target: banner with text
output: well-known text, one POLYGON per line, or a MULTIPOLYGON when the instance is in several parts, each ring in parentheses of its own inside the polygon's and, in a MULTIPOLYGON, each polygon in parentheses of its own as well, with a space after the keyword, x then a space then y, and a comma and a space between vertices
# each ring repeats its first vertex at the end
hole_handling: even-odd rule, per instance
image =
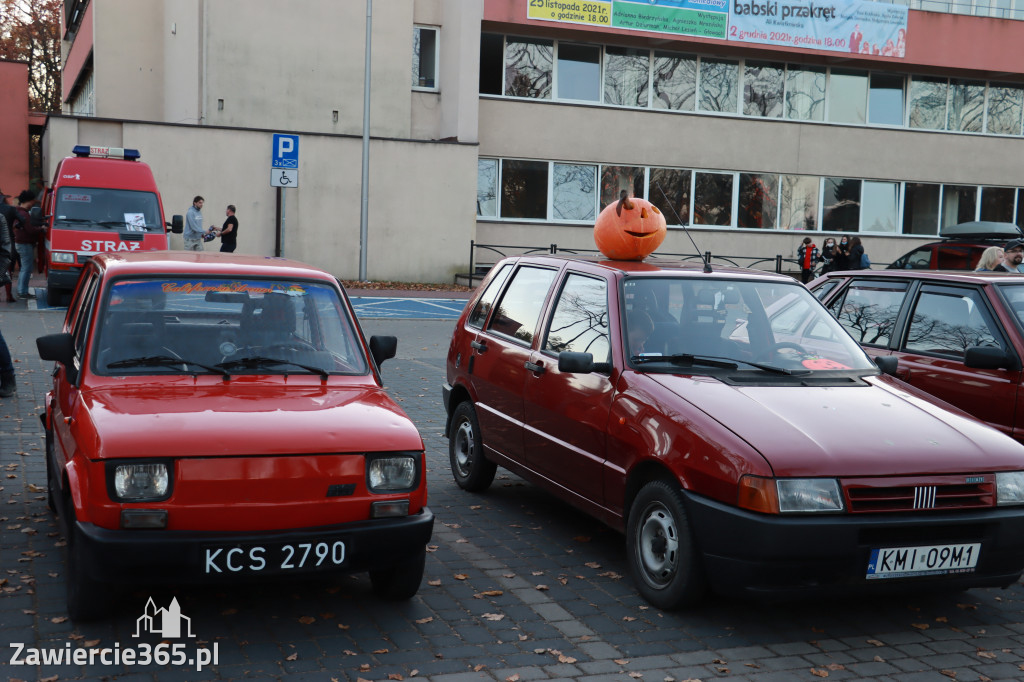
POLYGON ((728 20, 729 0, 528 0, 528 18, 533 19, 592 25, 596 26, 722 39, 726 39, 728 20))
POLYGON ((822 3, 811 0, 734 0, 730 13, 729 41, 767 44, 902 58, 906 53, 908 7, 869 0, 840 0, 822 3))

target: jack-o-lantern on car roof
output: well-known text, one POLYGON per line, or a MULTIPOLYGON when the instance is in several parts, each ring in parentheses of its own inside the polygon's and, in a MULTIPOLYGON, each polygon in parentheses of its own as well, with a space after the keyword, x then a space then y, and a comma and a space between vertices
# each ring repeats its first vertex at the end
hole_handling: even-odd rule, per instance
POLYGON ((647 200, 629 197, 627 190, 622 190, 619 201, 604 208, 595 222, 594 237, 597 247, 605 257, 615 260, 642 260, 660 246, 666 235, 666 219, 660 210, 647 200))

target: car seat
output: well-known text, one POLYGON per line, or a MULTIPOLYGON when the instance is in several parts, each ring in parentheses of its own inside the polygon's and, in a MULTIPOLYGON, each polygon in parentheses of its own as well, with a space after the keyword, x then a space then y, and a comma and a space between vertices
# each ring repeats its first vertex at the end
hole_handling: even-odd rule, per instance
POLYGON ((293 298, 283 294, 266 294, 262 299, 249 299, 243 306, 240 326, 241 344, 251 346, 265 346, 289 342, 296 328, 296 314, 293 298))

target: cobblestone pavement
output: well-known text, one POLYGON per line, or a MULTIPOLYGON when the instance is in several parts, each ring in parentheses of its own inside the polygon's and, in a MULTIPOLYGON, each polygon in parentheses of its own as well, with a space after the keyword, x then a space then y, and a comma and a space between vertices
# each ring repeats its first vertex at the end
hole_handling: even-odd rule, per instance
POLYGON ((428 448, 430 504, 437 518, 423 585, 414 599, 398 604, 376 600, 365 575, 321 580, 139 590, 120 597, 112 619, 78 625, 65 619, 63 542, 46 506, 42 430, 38 416, 50 370, 35 354, 34 337, 59 329, 62 313, 0 307, 0 324, 17 360, 18 397, 0 401, 0 646, 0 679, 185 680, 225 679, 396 680, 425 679, 434 682, 573 680, 586 682, 716 680, 770 681, 867 679, 924 682, 932 680, 1018 680, 1024 678, 1024 590, 975 590, 952 595, 802 602, 770 606, 718 596, 690 612, 669 613, 647 606, 627 579, 623 537, 502 470, 488 493, 470 494, 456 488, 449 473, 440 390, 451 322, 364 320, 367 333, 393 333, 399 337, 399 356, 383 365, 387 385, 418 425, 428 448), (199 671, 182 665, 11 665, 16 643, 40 649, 122 650, 141 645, 132 635, 149 596, 161 607, 176 597, 196 636, 187 646, 217 647, 218 664, 199 671))

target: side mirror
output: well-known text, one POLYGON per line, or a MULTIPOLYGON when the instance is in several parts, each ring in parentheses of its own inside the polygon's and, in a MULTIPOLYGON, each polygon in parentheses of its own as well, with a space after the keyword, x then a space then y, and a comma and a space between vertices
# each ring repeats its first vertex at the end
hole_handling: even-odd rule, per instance
POLYGON ((183 234, 183 216, 179 214, 180 215, 172 215, 172 223, 167 223, 166 225, 171 227, 171 232, 175 234, 183 234))
POLYGON ((592 353, 588 353, 567 351, 564 351, 558 354, 558 368, 560 372, 567 373, 598 373, 611 374, 612 364, 605 362, 599 363, 594 362, 592 353))
POLYGON ((964 365, 971 368, 984 369, 995 369, 1004 368, 1016 370, 1020 368, 1020 362, 1000 347, 989 347, 973 346, 966 349, 964 360, 964 365))
POLYGON ((874 361, 882 373, 895 376, 898 368, 898 357, 890 355, 888 356, 877 356, 873 358, 874 361))
POLYGON ((58 333, 37 337, 36 341, 38 353, 43 360, 55 361, 63 365, 69 381, 74 385, 77 381, 78 369, 75 364, 75 352, 74 339, 70 333, 58 333))
POLYGON ((44 223, 44 219, 40 206, 34 206, 29 209, 30 220, 34 226, 42 226, 44 223))
POLYGON ((395 357, 397 349, 397 338, 394 336, 372 336, 369 341, 369 345, 371 354, 378 367, 386 360, 395 357))

